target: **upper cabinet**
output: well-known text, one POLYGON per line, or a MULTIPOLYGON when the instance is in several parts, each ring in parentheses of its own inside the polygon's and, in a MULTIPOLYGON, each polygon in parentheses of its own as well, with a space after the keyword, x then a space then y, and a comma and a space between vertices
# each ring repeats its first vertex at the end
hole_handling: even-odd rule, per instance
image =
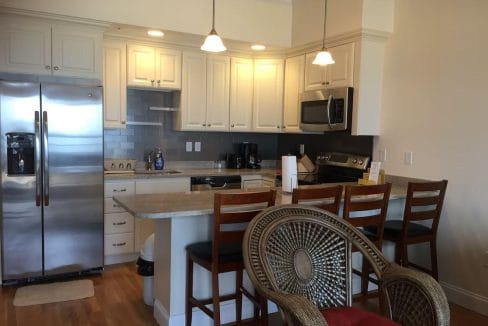
POLYGON ((126 73, 126 45, 125 41, 119 40, 104 40, 103 47, 103 81, 104 95, 103 99, 104 115, 104 127, 109 128, 125 128, 126 124, 127 96, 126 73))
POLYGON ((252 131, 253 100, 253 83, 254 77, 253 60, 249 58, 245 58, 231 57, 231 64, 230 109, 229 117, 230 131, 252 131))
POLYGON ((230 57, 217 55, 207 55, 202 52, 183 52, 181 107, 179 111, 176 126, 177 130, 228 131, 229 127, 229 100, 230 78, 230 57))
POLYGON ((128 86, 145 88, 168 89, 181 89, 181 52, 177 50, 136 44, 129 44, 127 47, 128 62, 127 67, 127 82, 128 86))
POLYGON ((329 48, 329 50, 336 64, 325 66, 321 66, 312 64, 317 52, 310 53, 306 54, 305 77, 305 82, 304 91, 310 91, 327 88, 332 88, 349 86, 353 86, 354 60, 354 42, 349 43, 329 48))
POLYGON ((280 59, 256 59, 254 62, 254 74, 253 97, 253 130, 263 132, 281 132, 283 104, 283 90, 284 68, 284 61, 280 59))
POLYGON ((305 56, 301 55, 295 57, 287 58, 285 62, 284 100, 283 115, 283 124, 282 128, 283 132, 301 132, 300 125, 300 95, 303 91, 304 87, 304 78, 305 56))
POLYGON ((32 18, 9 16, 1 16, 0 31, 0 71, 4 72, 19 73, 101 79, 102 29, 92 26, 81 24, 42 20, 32 18))

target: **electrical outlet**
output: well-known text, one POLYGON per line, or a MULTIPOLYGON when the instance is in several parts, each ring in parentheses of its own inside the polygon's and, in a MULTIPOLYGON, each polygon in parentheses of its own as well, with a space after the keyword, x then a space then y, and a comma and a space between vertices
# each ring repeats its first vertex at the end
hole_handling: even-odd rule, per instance
POLYGON ((300 144, 299 148, 299 152, 302 156, 305 152, 305 148, 304 150, 305 146, 304 148, 305 145, 304 144, 300 144))
POLYGON ((186 152, 192 152, 193 148, 192 149, 193 145, 192 147, 192 142, 186 142, 186 152))
POLYGON ((381 162, 385 162, 387 160, 386 153, 386 148, 384 148, 379 150, 379 161, 381 162))
POLYGON ((194 145, 195 149, 195 152, 201 152, 201 142, 196 142, 194 143, 195 147, 194 145))
POLYGON ((404 164, 407 165, 413 165, 413 152, 409 151, 405 151, 407 152, 404 152, 404 164))

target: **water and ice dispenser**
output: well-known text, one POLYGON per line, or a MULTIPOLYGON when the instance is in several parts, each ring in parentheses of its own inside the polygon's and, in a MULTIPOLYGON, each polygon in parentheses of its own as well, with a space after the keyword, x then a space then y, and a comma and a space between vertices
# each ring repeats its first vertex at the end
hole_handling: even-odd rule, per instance
POLYGON ((35 173, 34 161, 35 159, 35 137, 34 133, 22 133, 6 133, 7 141, 7 155, 8 175, 31 175, 35 173))

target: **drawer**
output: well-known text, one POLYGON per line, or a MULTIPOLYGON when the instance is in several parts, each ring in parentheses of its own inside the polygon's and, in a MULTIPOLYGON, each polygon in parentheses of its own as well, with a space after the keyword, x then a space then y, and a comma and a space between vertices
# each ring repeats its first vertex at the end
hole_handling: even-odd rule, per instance
POLYGON ((134 230, 134 217, 130 214, 126 212, 121 213, 113 213, 104 215, 104 234, 113 234, 133 232, 134 230))
POLYGON ((105 197, 119 196, 124 195, 131 195, 135 194, 135 185, 134 181, 125 181, 123 182, 106 182, 104 187, 104 191, 105 197))
POLYGON ((104 213, 111 213, 126 212, 126 210, 113 200, 112 197, 106 197, 108 198, 104 198, 104 213))
POLYGON ((112 255, 130 253, 134 253, 134 233, 126 233, 122 234, 114 234, 105 236, 105 247, 104 251, 105 255, 112 255))

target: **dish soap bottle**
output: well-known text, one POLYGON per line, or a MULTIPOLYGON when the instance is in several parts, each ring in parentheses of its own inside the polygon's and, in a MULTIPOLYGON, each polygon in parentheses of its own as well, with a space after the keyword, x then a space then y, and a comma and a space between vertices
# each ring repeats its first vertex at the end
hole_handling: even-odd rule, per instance
POLYGON ((160 148, 156 148, 154 155, 154 164, 155 170, 163 170, 164 166, 164 163, 163 154, 160 148))

